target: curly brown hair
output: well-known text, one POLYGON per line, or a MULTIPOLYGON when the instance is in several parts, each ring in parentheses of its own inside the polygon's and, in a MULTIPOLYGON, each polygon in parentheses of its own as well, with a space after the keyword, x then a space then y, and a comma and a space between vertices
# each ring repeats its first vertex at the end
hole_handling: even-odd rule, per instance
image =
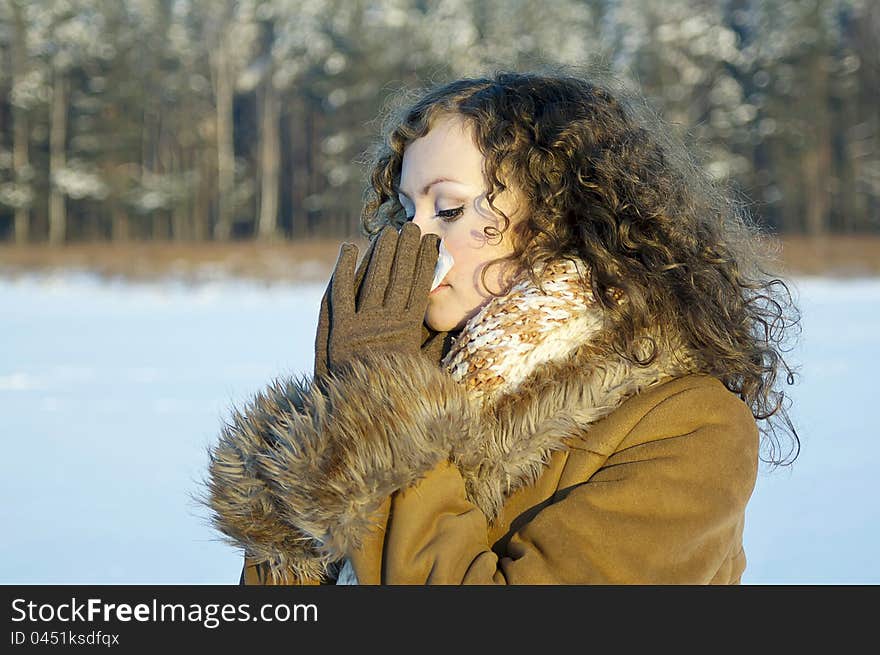
POLYGON ((646 352, 643 341, 646 333, 679 335, 696 357, 696 370, 717 377, 749 406, 762 432, 762 461, 776 465, 792 463, 799 453, 800 441, 788 413, 790 398, 776 385, 783 370, 787 384, 794 384, 794 372, 783 357, 788 342, 799 332, 800 314, 784 281, 766 271, 775 262, 766 240, 735 193, 714 182, 697 159, 697 149, 685 143, 637 93, 605 73, 571 73, 572 66, 528 72, 497 71, 486 77, 460 79, 415 92, 403 91, 385 110, 381 135, 364 160, 369 177, 361 219, 363 233, 370 238, 388 223, 399 226, 407 219, 397 196, 405 147, 428 132, 439 117, 456 114, 468 124, 485 161, 489 205, 506 220, 502 233, 511 225, 508 217, 491 203, 508 185, 526 200, 525 219, 513 225, 513 253, 492 263, 514 260, 539 284, 536 267, 558 258, 575 256, 590 264, 592 289, 611 321, 615 351, 637 363, 648 363, 657 357, 659 345, 652 338, 646 352), (778 431, 788 434, 791 446, 783 456, 778 431), (621 293, 626 302, 615 302, 621 293))

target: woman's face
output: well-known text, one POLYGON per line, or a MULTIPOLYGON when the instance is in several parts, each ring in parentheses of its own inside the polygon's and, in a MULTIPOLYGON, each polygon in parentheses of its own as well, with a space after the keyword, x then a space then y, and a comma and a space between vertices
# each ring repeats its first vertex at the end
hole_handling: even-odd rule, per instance
POLYGON ((484 158, 473 140, 469 126, 459 116, 446 116, 437 121, 425 136, 414 140, 404 151, 398 195, 409 219, 418 225, 422 234, 437 234, 454 259, 454 264, 439 287, 430 293, 425 319, 430 328, 439 331, 458 330, 492 298, 487 289, 499 293, 506 291, 516 266, 511 262, 493 265, 485 276, 486 286, 481 283, 481 273, 490 261, 513 252, 511 233, 515 223, 521 220, 516 211, 519 203, 509 188, 495 197, 494 204, 511 219, 511 226, 501 236, 490 230, 490 238, 482 230, 489 225, 500 231, 504 225, 504 218, 490 208, 486 199, 487 191, 483 173, 484 158))

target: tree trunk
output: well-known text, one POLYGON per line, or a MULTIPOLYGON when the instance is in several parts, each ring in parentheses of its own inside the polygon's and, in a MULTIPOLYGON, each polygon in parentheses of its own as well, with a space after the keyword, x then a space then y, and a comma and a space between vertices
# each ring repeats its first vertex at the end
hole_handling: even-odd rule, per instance
POLYGON ((811 90, 814 95, 814 111, 811 118, 814 134, 810 149, 803 158, 803 166, 804 178, 802 182, 806 201, 806 232, 814 237, 827 233, 830 207, 830 197, 829 182, 831 153, 830 148, 830 127, 828 117, 828 74, 822 63, 822 57, 816 57, 813 62, 812 71, 813 83, 811 90))
POLYGON ((308 101, 306 111, 306 121, 305 125, 306 135, 305 156, 307 181, 306 179, 306 219, 309 237, 317 235, 327 236, 326 224, 321 221, 323 217, 323 208, 319 206, 318 160, 318 149, 320 141, 320 129, 319 125, 320 115, 316 110, 313 102, 308 101))
POLYGON ((217 163, 218 201, 218 214, 214 232, 215 240, 227 241, 231 235, 233 218, 234 163, 234 130, 233 119, 234 83, 231 63, 225 50, 225 37, 212 56, 215 81, 216 117, 217 163))
POLYGON ((55 70, 53 74, 52 102, 50 136, 50 171, 52 179, 49 203, 49 244, 54 245, 64 244, 67 234, 67 221, 65 196, 55 183, 54 178, 59 171, 63 170, 66 164, 67 107, 68 103, 66 86, 68 82, 62 72, 55 70))
MULTIPOLYGON (((28 141, 27 137, 28 131, 25 112, 19 108, 14 112, 15 120, 13 154, 16 184, 23 185, 28 176, 24 173, 28 168, 28 141)), ((29 238, 29 216, 30 212, 28 206, 16 206, 14 214, 14 223, 15 243, 20 244, 28 243, 29 238)))
POLYGON ((304 205, 307 194, 308 175, 306 145, 305 104, 301 97, 297 97, 289 113, 288 125, 289 137, 290 171, 287 179, 290 193, 291 236, 296 239, 308 236, 307 213, 304 205))
MULTIPOLYGON (((828 232, 830 224, 831 196, 831 147, 830 90, 829 77, 833 64, 831 44, 820 36, 806 54, 804 65, 805 81, 800 104, 801 122, 805 129, 807 149, 803 157, 802 169, 804 176, 801 182, 802 193, 805 200, 805 220, 807 233, 812 236, 820 236, 828 232)), ((819 4, 811 5, 807 13, 805 27, 815 30, 816 35, 823 35, 821 11, 819 4)))
POLYGON ((261 186, 259 218, 257 229, 257 235, 260 240, 274 240, 277 236, 279 189, 280 147, 279 141, 280 95, 274 86, 270 68, 264 86, 261 117, 261 146, 260 150, 261 186))
MULTIPOLYGON (((29 134, 26 109, 17 105, 13 107, 13 162, 16 186, 22 186, 30 182, 29 152, 29 134)), ((14 0, 11 4, 14 28, 13 63, 13 88, 19 83, 26 73, 27 57, 25 40, 26 36, 26 28, 21 7, 14 0)), ((16 205, 14 216, 14 227, 15 243, 24 245, 29 239, 29 206, 16 205)))
MULTIPOLYGON (((189 206, 187 193, 180 197, 176 197, 173 201, 171 219, 171 239, 174 241, 187 241, 190 237, 190 226, 188 222, 188 215, 189 206)), ((173 145, 169 147, 170 170, 172 174, 178 176, 180 180, 185 180, 186 166, 182 151, 173 145)))
POLYGON ((124 210, 118 202, 114 201, 112 207, 111 241, 116 242, 124 242, 129 240, 131 236, 129 218, 124 210))
POLYGON ((195 201, 193 209, 193 234, 196 241, 206 241, 209 235, 208 220, 211 203, 210 199, 211 193, 212 168, 209 158, 205 156, 203 151, 199 150, 195 156, 198 175, 195 201))

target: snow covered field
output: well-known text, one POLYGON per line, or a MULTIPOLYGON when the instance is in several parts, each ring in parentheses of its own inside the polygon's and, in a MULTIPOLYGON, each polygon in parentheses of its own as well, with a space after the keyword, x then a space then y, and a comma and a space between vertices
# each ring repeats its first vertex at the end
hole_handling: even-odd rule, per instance
MULTIPOLYGON (((206 452, 233 404, 241 404, 273 376, 311 372, 315 323, 323 286, 268 286, 247 282, 222 281, 191 287, 171 282, 143 284, 103 281, 87 274, 0 279, 0 442, 3 448, 0 514, 0 583, 136 584, 237 583, 241 561, 238 551, 222 543, 207 525, 204 510, 190 499, 206 467, 206 452)), ((880 480, 874 463, 880 454, 875 410, 879 396, 872 373, 880 357, 880 279, 838 280, 814 278, 795 281, 804 317, 802 343, 791 359, 803 365, 801 383, 793 389, 793 416, 801 434, 802 452, 794 466, 770 472, 763 464, 749 509, 745 541, 748 563, 744 583, 880 583, 880 480)))

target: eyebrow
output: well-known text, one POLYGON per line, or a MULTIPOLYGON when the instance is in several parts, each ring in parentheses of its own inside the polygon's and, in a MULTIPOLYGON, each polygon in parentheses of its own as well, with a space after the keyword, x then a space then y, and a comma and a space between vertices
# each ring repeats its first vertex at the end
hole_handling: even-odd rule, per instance
MULTIPOLYGON (((427 195, 431 187, 436 184, 443 182, 451 182, 464 185, 464 183, 454 179, 446 177, 440 177, 435 179, 423 187, 420 194, 422 196, 427 195)), ((399 194, 402 194, 409 198, 412 197, 402 189, 396 186, 394 190, 399 194)))

